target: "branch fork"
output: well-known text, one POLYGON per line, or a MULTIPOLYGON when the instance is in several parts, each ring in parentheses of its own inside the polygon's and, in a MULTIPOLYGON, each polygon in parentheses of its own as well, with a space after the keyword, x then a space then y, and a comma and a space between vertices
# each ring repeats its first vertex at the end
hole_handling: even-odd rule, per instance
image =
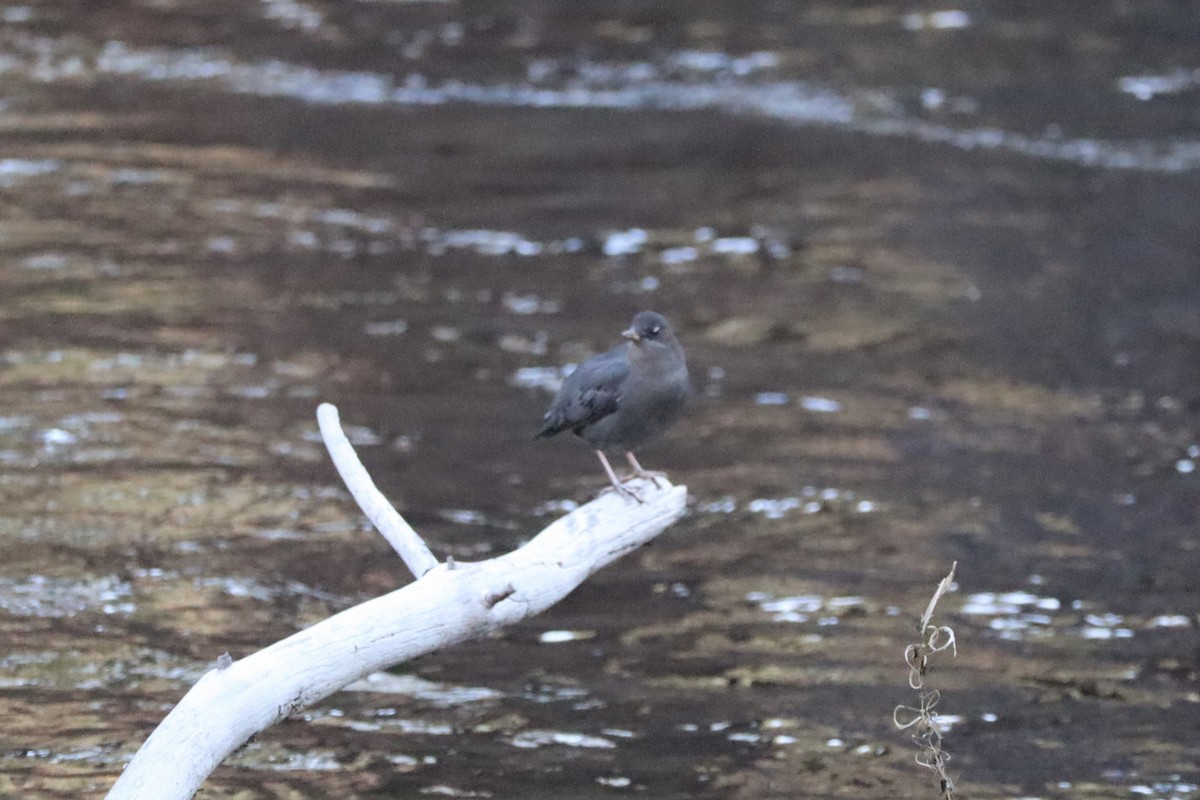
POLYGON ((390 593, 354 606, 238 661, 224 654, 178 703, 136 753, 107 796, 108 800, 185 800, 192 797, 206 778, 227 756, 259 732, 368 675, 423 654, 478 637, 544 611, 570 593, 590 575, 625 554, 652 540, 685 513, 686 487, 646 482, 641 505, 609 492, 556 520, 520 549, 482 562, 439 562, 422 539, 377 489, 342 431, 336 407, 324 403, 316 410, 321 434, 337 470, 363 512, 398 553, 416 580, 390 593))

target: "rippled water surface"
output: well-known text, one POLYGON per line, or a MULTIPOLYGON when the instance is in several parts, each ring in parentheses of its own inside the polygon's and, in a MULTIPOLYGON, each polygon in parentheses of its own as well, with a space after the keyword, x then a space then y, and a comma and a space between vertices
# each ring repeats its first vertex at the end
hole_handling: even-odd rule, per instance
POLYGON ((1200 10, 1176 2, 910 3, 506 3, 250 0, 103 3, 46 1, 0 5, 0 715, 0 796, 99 798, 164 713, 223 652, 239 657, 409 579, 340 485, 316 435, 315 405, 333 401, 373 476, 439 555, 471 560, 510 550, 605 486, 595 458, 576 442, 530 438, 565 367, 611 345, 634 311, 653 307, 672 318, 688 350, 697 399, 687 418, 643 459, 690 488, 691 513, 654 544, 600 573, 554 610, 500 634, 372 676, 254 739, 208 779, 201 797, 544 797, 881 798, 937 796, 891 709, 914 701, 902 655, 936 582, 957 559, 958 587, 939 606, 960 647, 931 671, 951 773, 963 797, 1200 797, 1200 473, 1200 10))

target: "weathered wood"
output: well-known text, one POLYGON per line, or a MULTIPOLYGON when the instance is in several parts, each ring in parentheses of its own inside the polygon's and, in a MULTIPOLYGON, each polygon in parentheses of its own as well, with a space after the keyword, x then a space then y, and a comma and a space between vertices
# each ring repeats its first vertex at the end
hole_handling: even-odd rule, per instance
POLYGON ((108 795, 109 800, 181 800, 192 797, 210 772, 253 735, 371 673, 452 644, 477 637, 546 610, 605 565, 655 538, 685 512, 686 488, 640 483, 643 505, 610 491, 559 519, 518 550, 480 563, 437 563, 422 540, 378 492, 339 428, 336 409, 326 404, 318 411, 323 437, 349 489, 376 525, 388 529, 387 537, 419 579, 399 589, 346 610, 243 659, 219 665, 201 677, 144 743, 108 795))

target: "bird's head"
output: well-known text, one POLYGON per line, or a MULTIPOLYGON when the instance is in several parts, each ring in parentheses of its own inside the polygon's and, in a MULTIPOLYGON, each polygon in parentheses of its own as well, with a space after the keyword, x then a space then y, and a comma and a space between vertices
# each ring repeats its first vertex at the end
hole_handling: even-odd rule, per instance
POLYGON ((622 336, 627 339, 635 345, 669 344, 674 338, 673 331, 668 321, 661 315, 652 311, 643 311, 634 316, 630 328, 622 332, 622 336))

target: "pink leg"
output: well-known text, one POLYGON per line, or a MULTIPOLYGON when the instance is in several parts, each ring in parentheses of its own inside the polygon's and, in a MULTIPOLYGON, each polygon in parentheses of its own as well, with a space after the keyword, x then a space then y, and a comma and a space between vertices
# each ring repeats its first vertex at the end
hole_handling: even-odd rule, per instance
POLYGON ((600 450, 595 451, 601 462, 614 488, 621 494, 630 497, 640 503, 644 502, 640 495, 632 489, 624 485, 618 478, 604 453, 600 450))
POLYGON ((633 469, 634 476, 648 479, 653 483, 656 488, 661 488, 659 481, 668 479, 664 472, 649 471, 644 469, 631 451, 625 454, 628 461, 633 469))

